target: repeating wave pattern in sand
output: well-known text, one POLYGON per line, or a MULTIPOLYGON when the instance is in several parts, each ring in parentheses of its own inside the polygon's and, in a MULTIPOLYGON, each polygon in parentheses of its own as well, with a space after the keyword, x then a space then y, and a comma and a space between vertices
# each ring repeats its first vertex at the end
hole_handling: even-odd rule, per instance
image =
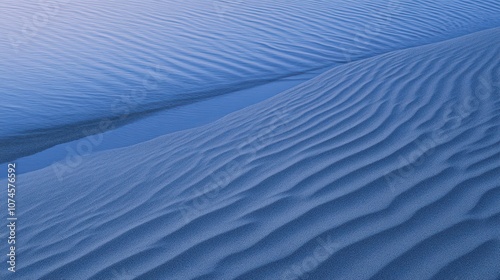
POLYGON ((52 167, 19 176, 19 181, 24 186, 19 193, 21 227, 18 234, 23 265, 15 275, 21 279, 296 279, 387 279, 498 279, 500 271, 497 260, 500 255, 500 83, 500 28, 495 28, 435 44, 389 53, 337 67, 295 88, 254 106, 244 109, 205 126, 164 136, 132 147, 103 152, 90 157, 72 174, 59 181, 52 167))
POLYGON ((306 71, 345 63, 391 51, 435 42, 498 26, 500 22, 500 3, 496 0, 480 0, 435 1, 431 0, 351 1, 344 0, 328 1, 309 0, 211 1, 189 0, 185 1, 127 0, 99 1, 95 0, 7 1, 0 2, 0 68, 2 103, 0 114, 0 146, 7 147, 0 152, 0 163, 37 152, 57 144, 82 137, 83 133, 97 127, 102 119, 110 119, 119 125, 155 110, 166 109, 263 83, 306 71))

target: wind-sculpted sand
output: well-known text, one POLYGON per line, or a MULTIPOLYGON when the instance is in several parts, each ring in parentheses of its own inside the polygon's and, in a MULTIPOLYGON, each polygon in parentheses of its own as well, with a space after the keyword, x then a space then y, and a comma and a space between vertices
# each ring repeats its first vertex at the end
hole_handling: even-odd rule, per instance
POLYGON ((500 250, 500 28, 494 28, 441 42, 392 52, 338 66, 311 80, 258 104, 233 113, 208 125, 167 135, 130 147, 102 152, 91 156, 60 182, 51 167, 19 176, 22 187, 18 195, 20 203, 19 255, 23 256, 16 279, 198 279, 447 279, 498 279, 500 250))
POLYGON ((428 0, 324 1, 312 0, 208 1, 190 0, 182 1, 130 0, 120 1, 76 0, 20 1, 7 0, 0 3, 0 91, 2 95, 2 109, 0 113, 0 147, 0 163, 31 155, 56 145, 84 137, 86 133, 103 132, 101 121, 111 121, 115 127, 129 123, 156 111, 170 109, 300 73, 327 67, 332 67, 393 51, 442 41, 500 25, 500 3, 496 0, 472 0, 440 1, 428 0))

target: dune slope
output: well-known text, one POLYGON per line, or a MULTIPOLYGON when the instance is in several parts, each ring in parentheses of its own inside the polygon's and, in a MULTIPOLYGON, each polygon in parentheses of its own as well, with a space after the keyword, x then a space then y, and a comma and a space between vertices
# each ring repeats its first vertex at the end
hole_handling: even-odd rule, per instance
POLYGON ((209 125, 160 137, 131 147, 91 155, 72 170, 58 177, 64 163, 19 176, 20 255, 25 256, 15 277, 31 279, 294 279, 307 276, 312 279, 453 279, 466 276, 470 279, 497 279, 500 275, 497 259, 500 253, 500 28, 494 28, 443 42, 389 53, 339 66, 305 83, 263 102, 229 115, 209 125))
POLYGON ((91 132, 99 128, 100 120, 113 120, 116 126, 135 120, 157 110, 170 109, 207 98, 266 83, 288 76, 326 67, 330 67, 388 52, 449 39, 500 25, 500 3, 496 0, 455 0, 451 1, 415 0, 326 1, 318 0, 201 1, 197 0, 174 1, 136 0, 84 0, 24 1, 5 0, 0 2, 0 68, 2 103, 0 116, 0 163, 30 155, 55 145, 83 137, 83 130, 91 132))

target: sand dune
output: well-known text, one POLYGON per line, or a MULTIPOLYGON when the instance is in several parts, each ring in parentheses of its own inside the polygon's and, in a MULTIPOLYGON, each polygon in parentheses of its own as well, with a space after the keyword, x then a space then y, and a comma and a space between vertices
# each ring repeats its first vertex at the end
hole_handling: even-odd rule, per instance
POLYGON ((128 0, 124 1, 70 0, 46 1, 8 1, 0 3, 1 36, 0 69, 3 110, 0 111, 0 146, 6 147, 0 151, 0 163, 36 153, 52 146, 83 137, 81 130, 94 130, 102 119, 112 119, 118 127, 152 112, 180 106, 240 89, 270 82, 280 78, 321 68, 330 67, 392 51, 437 42, 500 25, 500 5, 497 0, 481 0, 433 1, 429 0, 365 1, 274 0, 252 1, 204 1, 192 0, 184 1, 128 0))
POLYGON ((383 54, 337 67, 307 82, 256 105, 236 112, 206 126, 167 135, 131 147, 99 153, 89 157, 72 173, 62 178, 56 177, 57 165, 20 176, 19 181, 24 187, 19 193, 21 227, 19 231, 20 254, 26 256, 16 276, 22 279, 264 279, 339 279, 499 279, 500 269, 497 261, 500 254, 500 160, 500 60, 500 27, 437 43, 383 54))

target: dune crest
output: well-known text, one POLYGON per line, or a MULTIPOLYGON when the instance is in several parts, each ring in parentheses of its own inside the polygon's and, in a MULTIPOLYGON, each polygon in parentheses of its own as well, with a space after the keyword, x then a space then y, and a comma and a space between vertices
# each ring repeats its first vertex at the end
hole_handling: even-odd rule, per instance
POLYGON ((183 1, 129 0, 56 0, 52 1, 1 1, 0 6, 0 69, 2 100, 0 115, 0 146, 6 147, 0 151, 0 163, 30 155, 59 144, 83 137, 82 131, 95 131, 103 119, 112 120, 117 127, 157 111, 170 109, 234 91, 317 69, 339 65, 393 51, 446 40, 500 25, 500 3, 496 0, 465 0, 445 1, 423 0, 328 1, 308 0, 210 1, 188 0, 183 1))
POLYGON ((500 255, 500 208, 490 199, 499 195, 500 157, 500 27, 442 42, 389 53, 339 66, 307 82, 263 102, 229 115, 209 125, 160 137, 128 148, 102 152, 89 157, 77 170, 59 182, 51 167, 19 176, 25 188, 18 195, 23 204, 19 217, 23 222, 19 231, 23 246, 19 252, 28 256, 15 276, 46 279, 111 279, 117 275, 132 279, 298 279, 390 279, 396 275, 401 279, 451 279, 462 276, 460 267, 467 267, 467 273, 485 279, 494 279, 500 275, 499 265, 479 260, 476 256, 494 259, 500 255))

